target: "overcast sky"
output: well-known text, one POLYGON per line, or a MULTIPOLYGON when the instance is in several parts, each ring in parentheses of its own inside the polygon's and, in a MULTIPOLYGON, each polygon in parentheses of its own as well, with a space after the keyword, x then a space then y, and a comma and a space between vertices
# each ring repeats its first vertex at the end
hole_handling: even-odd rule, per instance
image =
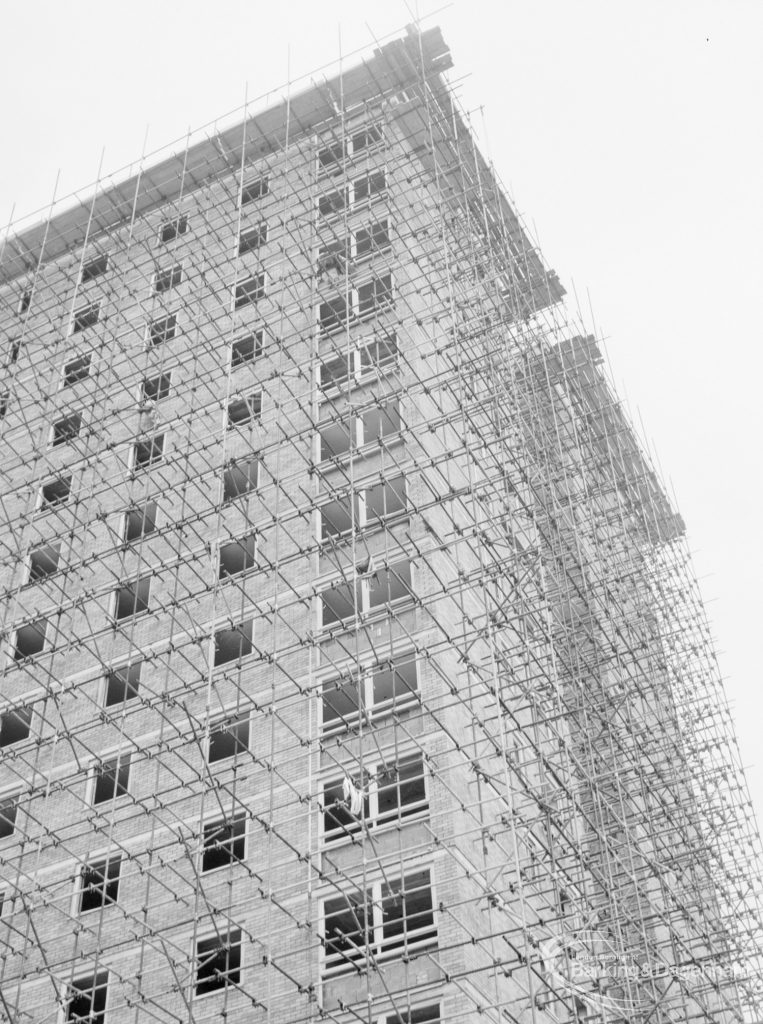
MULTIPOLYGON (((421 2, 418 12, 426 26, 439 22, 453 54, 460 98, 486 128, 489 155, 540 243, 547 261, 604 337, 615 381, 644 426, 686 519, 754 794, 759 822, 763 822, 763 724, 759 646, 761 632, 761 376, 760 283, 763 278, 762 0, 458 0, 431 17, 438 4, 421 2)), ((0 224, 49 204, 59 169, 59 196, 95 180, 101 158, 108 172, 138 159, 148 130, 148 150, 157 148, 281 84, 400 29, 415 18, 415 1, 245 0, 111 0, 7 0, 0 7, 4 51, 1 72, 3 160, 0 164, 0 224)))

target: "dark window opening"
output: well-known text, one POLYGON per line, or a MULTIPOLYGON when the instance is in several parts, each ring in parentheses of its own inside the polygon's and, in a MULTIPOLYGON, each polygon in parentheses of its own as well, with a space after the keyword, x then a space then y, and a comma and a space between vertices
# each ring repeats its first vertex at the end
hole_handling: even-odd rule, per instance
POLYGON ((321 330, 325 333, 330 333, 343 327, 348 322, 349 316, 349 307, 344 297, 338 297, 320 303, 318 317, 321 330))
POLYGON ((384 483, 375 485, 367 489, 365 493, 366 509, 366 521, 370 526, 387 518, 404 512, 407 507, 405 477, 401 475, 384 483))
POLYGON ((18 809, 19 796, 13 796, 0 799, 0 838, 6 838, 14 833, 18 809))
POLYGON ((141 441, 135 443, 133 451, 133 469, 137 470, 148 467, 162 460, 164 453, 164 447, 165 435, 160 435, 149 440, 141 441))
POLYGON ((117 902, 119 886, 121 862, 119 854, 104 860, 90 863, 83 868, 81 873, 80 908, 81 913, 100 909, 106 905, 117 902))
POLYGON ((330 217, 343 211, 348 204, 349 192, 347 188, 332 191, 319 197, 318 204, 319 213, 325 217, 330 217))
POLYGON ((379 607, 404 598, 411 599, 411 571, 410 562, 399 562, 387 568, 381 568, 375 572, 371 578, 369 588, 369 602, 371 608, 379 607))
POLYGON ((352 134, 352 140, 353 152, 357 154, 383 140, 383 128, 379 125, 369 125, 352 134))
POLYGON ((219 562, 219 579, 233 576, 251 569, 255 565, 256 537, 254 533, 239 540, 220 545, 219 562))
POLYGON ((49 508, 66 502, 70 496, 71 488, 71 476, 68 476, 50 481, 42 486, 42 508, 49 508))
POLYGON ((399 402, 396 398, 386 402, 379 407, 373 408, 365 412, 362 416, 364 443, 368 443, 399 432, 401 428, 401 421, 399 409, 399 402))
POLYGON ((386 175, 384 170, 376 170, 355 180, 354 185, 354 198, 356 202, 370 199, 377 195, 383 193, 386 188, 386 175))
POLYGON ((324 904, 325 926, 324 941, 327 965, 334 967, 349 967, 356 961, 366 956, 366 915, 368 914, 368 926, 369 940, 373 938, 374 930, 371 918, 371 907, 365 904, 363 892, 328 899, 324 904))
POLYGON ((358 679, 352 677, 332 680, 324 683, 322 693, 322 718, 324 729, 330 728, 343 723, 347 724, 356 720, 360 710, 360 692, 358 679))
POLYGON ((429 872, 423 871, 414 873, 391 885, 383 884, 381 888, 382 902, 383 937, 381 945, 382 950, 396 949, 407 946, 411 942, 435 936, 434 916, 431 895, 429 872))
POLYGON ((267 223, 263 221, 253 227, 241 232, 239 238, 239 246, 238 251, 240 255, 257 250, 267 242, 268 234, 268 230, 267 223))
POLYGON ((44 617, 18 628, 16 635, 14 655, 15 660, 19 660, 36 655, 44 649, 48 622, 44 617))
POLYGON ((321 621, 324 628, 355 616, 356 610, 360 611, 362 607, 360 593, 356 584, 350 583, 342 583, 321 592, 320 596, 322 617, 321 621))
POLYGON ((419 1007, 410 1010, 401 1014, 393 1014, 385 1018, 384 1024, 439 1024, 441 1019, 439 1005, 433 1005, 433 1006, 419 1007))
POLYGON ((159 236, 161 244, 165 244, 186 233, 188 229, 188 217, 183 215, 161 224, 159 236))
POLYGON ((183 278, 182 266, 179 264, 174 264, 173 266, 156 272, 154 279, 153 290, 154 294, 161 294, 170 290, 180 284, 183 278))
POLYGON ((214 663, 217 666, 239 660, 251 653, 253 648, 252 639, 252 620, 240 624, 236 627, 219 630, 214 635, 215 646, 214 663))
POLYGON ((132 509, 125 514, 124 531, 124 541, 128 543, 138 540, 156 530, 157 501, 148 501, 140 508, 132 509))
POLYGON ((65 387, 71 386, 82 380, 90 376, 91 360, 91 355, 88 354, 77 358, 65 364, 63 383, 65 387))
POLYGON ((18 315, 23 315, 30 309, 32 294, 32 288, 23 291, 20 297, 18 305, 18 315))
POLYGON ((377 773, 378 809, 376 823, 381 824, 417 813, 425 806, 427 802, 422 755, 400 762, 386 769, 380 769, 377 773))
POLYGON ((332 386, 339 386, 347 381, 352 371, 352 357, 348 358, 346 354, 340 355, 338 354, 324 358, 320 365, 320 383, 322 388, 326 389, 332 386))
POLYGON ((52 446, 57 446, 72 441, 78 437, 82 426, 82 416, 79 412, 65 417, 53 424, 52 435, 52 446))
POLYGON ((319 428, 320 448, 320 460, 322 461, 342 455, 350 450, 351 440, 354 441, 354 423, 341 422, 325 424, 319 428))
POLYGON ((167 373, 151 378, 145 378, 142 383, 142 399, 144 402, 151 401, 155 402, 165 399, 169 396, 171 388, 171 375, 167 373))
POLYGON ((230 758, 235 757, 248 751, 249 745, 249 715, 244 713, 217 726, 210 732, 209 743, 208 762, 213 763, 230 758))
POLYGON ((246 816, 241 814, 233 817, 206 824, 203 831, 202 873, 206 873, 221 867, 241 862, 245 859, 246 835, 246 816))
POLYGON ((417 665, 415 659, 407 661, 396 662, 387 667, 380 667, 374 670, 372 682, 373 692, 373 704, 375 709, 392 704, 397 705, 406 702, 417 695, 418 691, 417 665))
POLYGON ((228 422, 229 426, 237 426, 251 422, 259 421, 262 409, 262 392, 255 392, 248 396, 230 402, 228 406, 228 422))
POLYGON ((390 249, 391 245, 389 230, 389 224, 387 220, 374 223, 356 232, 356 256, 360 258, 390 249))
POLYGON ((237 367, 246 363, 254 360, 263 353, 263 332, 259 331, 241 338, 235 341, 232 346, 232 367, 237 367))
POLYGON ((223 480, 223 499, 225 503, 256 490, 258 485, 259 456, 256 456, 247 460, 243 460, 233 463, 224 471, 223 480))
POLYGON ((118 621, 144 613, 149 610, 149 604, 151 577, 145 576, 135 582, 118 588, 116 592, 115 619, 118 621))
POLYGON ((260 199, 269 193, 269 179, 266 177, 261 177, 245 183, 242 188, 241 204, 243 205, 260 199))
POLYGON ((29 738, 32 713, 32 706, 25 706, 6 711, 0 716, 0 748, 6 747, 29 738))
POLYGON ((61 541, 47 545, 43 545, 30 551, 30 563, 29 578, 31 582, 44 579, 57 571, 60 557, 61 541))
POLYGON ((19 339, 12 339, 10 344, 9 353, 9 361, 12 366, 17 362, 20 351, 21 343, 19 339))
POLYGON ((108 270, 109 260, 108 254, 103 254, 86 261, 83 265, 81 273, 81 283, 85 283, 98 277, 105 273, 108 270))
POLYGON ((66 1017, 66 1024, 104 1024, 107 998, 108 972, 104 971, 94 975, 74 981, 69 987, 67 996, 66 1017))
POLYGON ((395 333, 375 338, 370 344, 361 347, 361 367, 364 369, 372 367, 380 367, 397 362, 398 354, 397 340, 395 333))
POLYGON ((320 247, 318 252, 317 269, 319 273, 343 274, 350 256, 350 249, 346 240, 334 240, 320 247))
POLYGON ((241 932, 239 928, 229 932, 225 941, 217 937, 199 940, 196 945, 196 957, 197 961, 195 991, 197 996, 226 988, 229 983, 239 984, 240 978, 241 954, 241 932))
POLYGON ((319 168, 334 173, 341 169, 341 166, 345 156, 345 147, 342 141, 336 141, 318 150, 318 160, 319 168))
POLYGON ((358 287, 357 291, 358 299, 358 314, 362 316, 383 308, 392 302, 393 294, 391 275, 385 275, 358 287))
POLYGON ((142 665, 142 661, 137 661, 125 666, 109 671, 106 678, 105 706, 111 706, 128 702, 138 696, 142 665))
POLYGON ((10 393, 6 391, 1 393, 0 394, 0 420, 5 419, 8 409, 10 398, 10 393))
POLYGON ((351 531, 353 523, 353 513, 356 526, 358 522, 358 501, 356 496, 351 508, 349 496, 345 496, 329 503, 321 508, 321 539, 325 540, 345 534, 351 531))
POLYGON ((93 805, 108 802, 115 798, 127 794, 128 790, 130 770, 130 759, 129 754, 102 762, 96 769, 93 796, 93 805))
MULTIPOLYGON (((332 782, 325 785, 323 795, 323 820, 324 836, 327 842, 335 841, 360 830, 363 819, 368 821, 370 814, 368 794, 363 792, 362 806, 358 814, 353 814, 350 806, 350 802, 346 799, 344 789, 344 780, 336 782, 332 782)), ((357 786, 357 779, 352 782, 358 788, 363 788, 357 786)))
POLYGON ((264 274, 257 274, 247 279, 236 285, 235 289, 234 302, 235 309, 238 309, 248 304, 255 303, 265 296, 265 278, 264 274))
POLYGON ((73 333, 78 333, 98 323, 100 316, 100 303, 92 303, 75 311, 73 325, 73 333))
POLYGON ((150 322, 149 327, 149 342, 151 346, 156 346, 165 342, 175 337, 177 333, 177 314, 172 314, 165 317, 159 318, 150 322))

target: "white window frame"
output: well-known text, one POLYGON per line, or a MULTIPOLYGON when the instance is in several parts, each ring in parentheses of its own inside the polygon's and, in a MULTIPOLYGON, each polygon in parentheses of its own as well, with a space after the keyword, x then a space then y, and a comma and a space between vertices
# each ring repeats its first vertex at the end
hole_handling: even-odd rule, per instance
POLYGON ((25 576, 25 580, 26 584, 33 585, 44 582, 60 571, 64 560, 64 538, 60 537, 47 541, 41 541, 28 549, 24 562, 25 576), (41 548, 54 546, 57 542, 59 546, 59 555, 57 567, 53 572, 37 580, 31 580, 32 554, 41 548))
POLYGON ((159 246, 169 246, 176 242, 190 231, 189 216, 187 213, 179 213, 174 217, 166 218, 160 222, 157 228, 157 239, 156 244, 159 246), (172 238, 165 241, 162 237, 163 230, 169 225, 175 226, 176 230, 172 238), (177 226, 185 219, 185 228, 182 232, 177 230, 177 226))
MULTIPOLYGON (((358 175, 353 169, 353 178, 336 185, 315 198, 315 212, 323 223, 331 223, 356 210, 371 206, 376 202, 386 198, 389 187, 389 176, 387 164, 379 166, 371 166, 358 175), (359 183, 373 177, 376 174, 383 174, 384 182, 383 187, 369 195, 358 198, 356 192, 359 183), (333 209, 329 212, 321 213, 320 206, 321 199, 325 199, 334 193, 344 193, 346 197, 344 205, 337 209, 333 209)), ((327 183, 331 183, 331 176, 327 175, 324 179, 327 183)))
POLYGON ((170 433, 169 428, 160 432, 156 431, 151 431, 146 433, 145 437, 140 436, 133 439, 130 443, 128 466, 129 472, 133 474, 146 472, 154 470, 159 465, 167 462, 169 447, 168 440, 170 433), (164 437, 164 442, 162 448, 161 456, 142 465, 136 465, 137 455, 137 445, 145 440, 149 440, 153 441, 160 437, 164 437))
POLYGON ((186 280, 185 271, 185 260, 174 261, 167 267, 158 267, 152 276, 150 286, 150 297, 154 298, 163 296, 172 292, 186 280), (156 289, 157 282, 160 277, 169 273, 170 277, 170 282, 168 286, 160 291, 156 289), (179 271, 179 278, 176 283, 174 279, 176 271, 179 271))
MULTIPOLYGON (((218 996, 225 991, 226 993, 233 983, 233 991, 237 991, 237 983, 228 982, 227 977, 224 984, 208 992, 197 994, 196 989, 198 959, 197 955, 199 943, 213 939, 219 939, 223 933, 222 929, 209 931, 206 927, 193 939, 193 969, 191 973, 188 1004, 214 996, 218 996)), ((246 961, 245 953, 246 949, 246 935, 244 927, 240 924, 228 921, 228 927, 227 936, 232 931, 238 931, 240 935, 239 947, 240 951, 239 970, 241 977, 244 973, 246 961)))
POLYGON ((48 632, 51 620, 50 616, 44 615, 15 626, 12 632, 12 642, 10 652, 10 657, 12 664, 16 664, 20 661, 30 657, 38 657, 49 652, 48 644, 49 642, 48 632), (17 661, 15 657, 15 652, 17 647, 18 633, 20 629, 37 621, 44 618, 46 624, 43 645, 40 650, 31 655, 25 655, 17 661))
POLYGON ((358 621, 366 622, 386 613, 386 607, 401 608, 409 604, 415 605, 415 587, 416 567, 411 556, 399 558, 395 561, 375 567, 373 557, 367 571, 361 574, 354 572, 349 580, 343 576, 335 577, 323 584, 318 591, 318 632, 326 632, 349 627, 355 620, 353 616, 348 616, 338 621, 323 625, 322 593, 342 585, 359 587, 358 593, 359 599, 356 603, 358 608, 358 621), (410 571, 410 594, 402 596, 380 606, 373 607, 370 602, 370 586, 372 578, 379 568, 393 573, 397 565, 408 564, 410 571))
POLYGON ((172 310, 157 316, 152 316, 147 320, 145 330, 144 347, 146 351, 150 352, 161 347, 178 338, 181 332, 181 314, 179 310, 172 310), (174 322, 175 320, 173 334, 169 337, 165 338, 161 341, 156 342, 152 342, 151 337, 152 327, 160 322, 169 320, 174 317, 174 322))
MULTIPOLYGON (((126 699, 120 703, 106 704, 106 699, 108 694, 109 676, 110 673, 119 673, 122 669, 126 669, 135 663, 144 664, 146 659, 142 657, 129 660, 121 659, 117 662, 104 666, 101 679, 99 699, 99 707, 107 714, 119 714, 118 709, 132 702, 140 699, 140 695, 126 699)), ((142 679, 138 681, 142 685, 142 679)))
POLYGON ((106 751, 94 759, 88 769, 88 774, 86 786, 86 804, 90 809, 95 810, 108 806, 112 806, 131 796, 134 781, 133 764, 133 751, 116 749, 106 751), (127 758, 129 763, 127 786, 125 793, 119 794, 114 793, 110 799, 98 803, 94 802, 98 770, 100 766, 116 759, 118 772, 123 756, 127 758))
POLYGON ((231 313, 240 315, 242 312, 250 307, 257 309, 259 303, 269 297, 270 285, 269 274, 264 270, 259 270, 252 274, 239 275, 234 282, 231 289, 230 309, 231 313), (256 299, 251 300, 239 306, 236 305, 236 292, 239 287, 249 281, 256 278, 262 278, 262 294, 256 299))
MULTIPOLYGON (((384 481, 373 479, 358 483, 353 491, 346 490, 334 495, 331 501, 323 503, 317 510, 318 520, 316 532, 317 541, 321 545, 329 545, 333 542, 351 534, 351 526, 343 531, 323 537, 323 511, 333 503, 347 498, 351 510, 353 497, 357 500, 357 512, 355 525, 357 530, 364 530, 378 525, 377 519, 369 520, 367 504, 367 492, 376 487, 392 482, 389 478, 384 481)), ((408 490, 408 478, 406 473, 401 471, 398 476, 403 479, 403 493, 405 504, 403 509, 389 513, 381 517, 381 522, 397 522, 410 519, 411 513, 408 490)))
POLYGON ((250 818, 249 814, 240 804, 221 813, 219 803, 216 803, 213 812, 199 820, 199 841, 198 874, 207 878, 213 876, 217 873, 238 863, 245 864, 249 854, 250 818), (204 834, 206 828, 218 824, 231 821, 237 818, 242 818, 244 823, 243 837, 244 841, 244 852, 243 857, 207 871, 203 871, 203 860, 205 851, 204 834))
POLYGON ((160 507, 158 498, 147 497, 141 506, 133 505, 123 510, 119 513, 121 521, 120 536, 122 545, 131 548, 142 542, 143 539, 151 536, 159 531, 160 507), (154 529, 148 533, 142 532, 140 537, 129 540, 127 538, 127 527, 128 517, 132 511, 139 511, 152 501, 156 506, 156 517, 154 520, 154 529))
POLYGON ((391 310, 398 298, 395 277, 391 270, 384 270, 383 274, 369 274, 366 280, 357 281, 349 290, 330 295, 319 297, 315 311, 315 321, 320 336, 329 337, 341 332, 345 332, 354 325, 368 321, 391 310), (361 312, 359 290, 363 287, 375 281, 379 281, 385 277, 389 277, 390 283, 389 299, 380 305, 375 304, 371 309, 361 312), (321 306, 338 298, 346 303, 345 318, 326 328, 321 322, 321 306))
MULTIPOLYGON (((80 900, 84 889, 82 882, 85 869, 100 861, 110 861, 114 859, 120 859, 119 886, 120 890, 123 880, 123 874, 122 869, 127 856, 119 846, 112 846, 106 849, 97 851, 88 851, 86 858, 75 865, 74 888, 71 911, 71 915, 75 920, 82 914, 88 915, 94 913, 97 908, 84 911, 80 910, 80 900)), ((116 901, 112 903, 104 903, 102 909, 111 905, 116 905, 116 901)))
MULTIPOLYGON (((427 762, 423 752, 414 749, 395 753, 393 763, 395 767, 421 758, 421 778, 423 782, 425 794, 424 798, 411 804, 397 805, 398 814, 379 821, 379 776, 384 767, 384 762, 373 759, 363 763, 363 770, 366 780, 364 787, 358 790, 368 802, 368 814, 365 819, 361 816, 359 823, 365 825, 366 830, 371 831, 376 835, 392 828, 397 828, 409 822, 418 821, 428 816, 430 801, 430 790, 426 767, 427 762), (408 809, 406 814, 398 813, 404 808, 408 809)), ((327 847, 333 848, 350 841, 355 832, 346 835, 339 828, 327 833, 325 829, 325 815, 328 809, 323 802, 325 787, 330 784, 341 784, 345 776, 356 780, 358 772, 353 775, 353 769, 357 769, 361 766, 357 763, 345 766, 347 770, 339 775, 326 772, 322 780, 323 786, 319 803, 320 816, 319 841, 327 847)), ((388 758, 386 762, 388 765, 392 759, 388 758)), ((362 831, 360 827, 355 831, 362 831)))
POLYGON ((374 699, 374 674, 385 670, 381 663, 374 661, 363 665, 360 670, 328 675, 321 680, 318 695, 320 702, 321 736, 329 736, 344 732, 355 727, 362 717, 367 722, 373 723, 394 713, 398 714, 409 707, 413 707, 421 703, 420 674, 420 664, 413 649, 409 648, 392 652, 385 661, 391 662, 394 670, 395 663, 404 664, 414 663, 417 684, 415 690, 403 694, 399 697, 376 703, 374 699), (323 714, 324 704, 324 691, 326 686, 341 680, 349 682, 351 678, 354 682, 360 703, 358 710, 349 718, 326 721, 323 714))
POLYGON ((75 387, 82 383, 93 375, 92 371, 94 366, 95 356, 94 351, 84 352, 78 355, 70 355, 65 358, 62 364, 58 391, 60 391, 75 387), (87 375, 69 384, 66 383, 66 370, 67 366, 89 356, 89 363, 87 375))
POLYGON ((169 370, 162 369, 157 373, 148 373, 137 383, 136 404, 139 409, 147 410, 146 403, 155 403, 158 401, 165 401, 172 396, 171 392, 174 385, 173 374, 177 367, 169 370), (164 398, 154 399, 147 399, 143 397, 143 385, 145 380, 152 380, 163 376, 169 378, 170 382, 170 394, 164 398))
POLYGON ((248 709, 242 711, 232 707, 229 711, 217 714, 210 718, 203 745, 204 761, 207 771, 214 771, 218 766, 229 767, 233 763, 239 763, 245 753, 251 753, 252 733, 252 710, 248 709), (210 752, 212 733, 220 730, 218 728, 234 719, 247 720, 247 742, 246 747, 232 755, 210 762, 210 752))
MULTIPOLYGON (((393 881, 381 878, 367 884, 366 914, 370 916, 369 936, 373 934, 371 943, 374 962, 386 961, 438 942, 440 935, 438 919, 438 907, 431 863, 426 865, 409 865, 402 875, 395 876, 393 881), (428 874, 434 933, 411 939, 407 927, 404 932, 404 943, 391 950, 385 948, 382 896, 382 891, 385 884, 392 886, 405 885, 405 880, 420 872, 428 874)), ((322 943, 320 954, 320 974, 323 981, 348 974, 351 966, 342 960, 329 963, 326 946, 322 943)), ((326 938, 326 906, 329 900, 337 898, 337 893, 323 897, 320 909, 320 934, 326 938)), ((369 963, 365 955, 352 962, 357 966, 369 963)), ((362 885, 352 891, 353 895, 363 892, 362 885)))
POLYGON ((270 241, 270 234, 268 221, 262 217, 255 223, 249 224, 241 223, 237 238, 236 256, 243 257, 251 253, 256 253, 270 241), (249 235, 254 235, 255 231, 259 233, 259 240, 256 246, 249 247, 242 252, 240 248, 242 240, 249 235))
POLYGON ((75 334, 81 334, 102 322, 102 300, 99 299, 92 302, 88 302, 72 310, 70 323, 67 335, 69 337, 75 334), (95 322, 85 327, 78 331, 75 331, 75 323, 78 315, 94 307, 97 309, 98 315, 95 322))
POLYGON ((111 255, 108 251, 88 258, 82 261, 78 281, 80 287, 85 286, 107 273, 111 266, 111 255), (103 271, 87 280, 84 280, 84 275, 87 267, 97 262, 103 258, 107 261, 103 271))
POLYGON ((373 378, 380 372, 390 372, 400 366, 400 350, 396 334, 393 330, 395 351, 393 356, 382 363, 371 363, 364 367, 362 360, 363 352, 368 350, 376 343, 387 344, 390 338, 382 333, 352 339, 350 346, 349 359, 353 368, 348 370, 347 375, 343 382, 323 385, 321 379, 321 367, 331 358, 348 360, 346 346, 343 350, 335 349, 319 354, 316 365, 316 381, 319 402, 327 400, 326 396, 331 394, 334 390, 341 391, 351 383, 361 384, 369 377, 373 378))
POLYGON ((432 1021, 432 1024, 442 1024, 442 1006, 440 998, 433 1001, 425 1001, 416 1005, 409 1005, 405 1010, 398 1012, 394 1010, 384 1014, 378 1018, 377 1024, 395 1024, 403 1016, 403 1021, 406 1014, 409 1016, 420 1010, 431 1009, 437 1008, 437 1019, 432 1021))
MULTIPOLYGON (((341 424, 342 420, 329 420, 318 424, 316 434, 316 463, 322 465, 349 459, 367 444, 371 444, 373 440, 366 440, 363 419, 364 414, 373 410, 374 406, 371 406, 367 409, 349 413, 350 428, 349 432, 350 442, 347 450, 336 454, 323 457, 322 452, 322 429, 326 427, 341 424)), ((400 395, 396 393, 390 393, 381 405, 385 406, 396 401, 398 409, 398 417, 400 413, 400 395)), ((382 436, 384 443, 389 444, 392 438, 400 439, 401 429, 382 436)))
POLYGON ((20 815, 23 810, 22 803, 22 799, 25 793, 24 789, 15 784, 11 784, 0 789, 0 803, 9 798, 15 798, 16 810, 14 817, 13 831, 7 836, 3 838, 2 842, 13 841, 14 836, 19 832, 19 827, 20 815))
POLYGON ((342 148, 343 152, 342 161, 334 161, 337 168, 341 169, 343 162, 354 159, 359 154, 363 154, 374 151, 378 147, 382 145, 385 139, 385 126, 383 122, 371 122, 373 123, 359 125, 352 129, 346 129, 344 133, 344 139, 328 140, 318 140, 318 146, 316 154, 316 160, 318 176, 328 176, 338 172, 330 170, 331 164, 322 164, 320 159, 321 153, 338 146, 342 148), (354 139, 358 134, 371 129, 377 129, 381 137, 370 144, 362 147, 356 153, 354 139))
POLYGON ((254 175, 245 179, 242 176, 238 204, 240 209, 251 204, 257 203, 270 194, 270 172, 263 173, 254 175), (244 192, 256 184, 260 185, 260 195, 244 200, 244 192))
POLYGON ((62 448, 66 445, 73 443, 81 439, 86 433, 88 424, 85 410, 71 410, 60 417, 56 421, 51 423, 49 430, 48 445, 49 448, 55 447, 62 448), (79 428, 77 434, 72 437, 54 444, 54 434, 55 428, 61 421, 69 418, 78 414, 80 418, 79 428))
MULTIPOLYGON (((132 614, 121 618, 117 618, 117 612, 119 600, 119 591, 125 588, 123 585, 118 585, 114 592, 111 618, 111 622, 115 628, 119 628, 119 625, 131 621, 141 618, 151 613, 150 605, 144 609, 136 611, 132 614)), ((130 581, 135 583, 136 587, 145 579, 149 579, 148 596, 148 601, 150 602, 152 591, 152 582, 154 574, 151 570, 146 567, 147 571, 142 575, 130 581)))

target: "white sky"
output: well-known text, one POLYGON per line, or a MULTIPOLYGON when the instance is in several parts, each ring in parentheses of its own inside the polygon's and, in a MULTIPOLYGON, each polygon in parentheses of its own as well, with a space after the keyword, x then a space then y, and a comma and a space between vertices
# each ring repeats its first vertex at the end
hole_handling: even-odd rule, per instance
MULTIPOLYGON (((759 324, 756 319, 763 268, 762 2, 749 0, 457 0, 424 25, 439 23, 453 54, 463 102, 486 124, 490 155, 552 266, 586 311, 591 306, 621 392, 640 413, 686 521, 728 685, 759 819, 763 824, 763 721, 758 648, 762 627, 759 445, 763 415, 759 324)), ((345 55, 413 21, 415 0, 286 0, 279 4, 257 0, 97 0, 5 0, 0 9, 4 53, 0 73, 4 157, 0 165, 0 224, 47 205, 60 167, 59 196, 95 179, 102 151, 104 170, 112 171, 139 158, 148 124, 148 149, 155 149, 220 116, 270 89, 338 58, 340 42, 345 55)), ((421 17, 438 5, 421 0, 421 17)))

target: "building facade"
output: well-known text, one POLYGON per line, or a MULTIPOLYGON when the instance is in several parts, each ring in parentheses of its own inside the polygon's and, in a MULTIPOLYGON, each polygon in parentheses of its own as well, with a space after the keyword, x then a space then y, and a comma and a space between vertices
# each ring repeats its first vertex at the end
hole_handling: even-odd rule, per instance
POLYGON ((5 239, 0 266, 0 326, 5 362, 2 397, 2 683, 0 687, 0 1019, 19 1024, 233 1021, 269 1024, 577 1021, 740 1022, 761 1011, 759 839, 682 526, 608 382, 597 343, 567 313, 559 280, 546 268, 483 156, 446 80, 451 56, 437 29, 408 32, 342 72, 241 115, 239 124, 202 134, 5 239))

